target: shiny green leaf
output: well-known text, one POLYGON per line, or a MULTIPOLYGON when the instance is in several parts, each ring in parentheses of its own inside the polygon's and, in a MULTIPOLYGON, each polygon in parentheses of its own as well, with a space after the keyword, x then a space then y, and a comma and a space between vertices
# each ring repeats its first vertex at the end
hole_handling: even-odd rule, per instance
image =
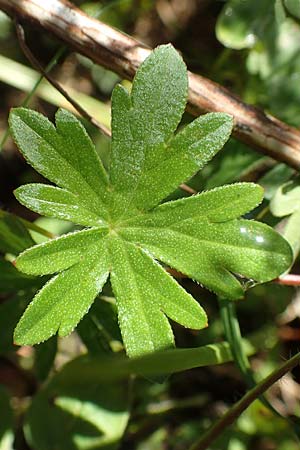
POLYGON ((257 40, 265 31, 272 20, 272 14, 270 14, 270 9, 273 10, 273 0, 251 0, 253 1, 229 0, 225 5, 220 15, 219 15, 216 27, 216 33, 217 37, 222 44, 230 48, 237 49, 249 48, 253 47, 257 40))
POLYGON ((300 19, 300 1, 298 0, 284 0, 284 4, 288 12, 292 15, 299 19, 300 19))
POLYGON ((232 273, 262 282, 268 281, 276 277, 277 272, 282 273, 291 259, 290 248, 285 239, 280 239, 276 232, 267 226, 253 221, 239 220, 229 220, 244 213, 255 206, 261 201, 262 192, 260 187, 250 184, 237 184, 212 190, 194 197, 164 204, 143 217, 131 220, 121 232, 123 237, 147 249, 158 259, 201 283, 221 296, 234 299, 243 296, 242 286, 232 273), (180 241, 181 252, 176 251, 180 241), (230 204, 232 209, 226 206, 230 204))

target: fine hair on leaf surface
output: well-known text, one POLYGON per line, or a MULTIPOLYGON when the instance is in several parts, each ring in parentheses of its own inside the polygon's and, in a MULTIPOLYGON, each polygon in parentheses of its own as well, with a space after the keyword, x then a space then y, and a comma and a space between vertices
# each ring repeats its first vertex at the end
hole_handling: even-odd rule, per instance
POLYGON ((161 203, 182 183, 187 181, 221 149, 230 136, 233 123, 231 116, 223 113, 212 113, 199 117, 177 132, 187 100, 188 81, 186 67, 182 59, 171 45, 163 45, 154 50, 137 71, 130 94, 119 84, 114 90, 112 97, 112 134, 110 168, 106 172, 92 142, 80 122, 69 112, 60 109, 56 115, 55 126, 42 115, 29 109, 17 108, 10 113, 10 127, 13 138, 27 161, 37 171, 56 185, 28 184, 17 189, 14 194, 22 204, 41 215, 67 220, 83 227, 80 231, 73 232, 27 249, 16 260, 16 268, 29 275, 53 275, 29 305, 15 330, 16 344, 33 344, 41 342, 58 333, 62 337, 71 332, 85 314, 109 277, 116 299, 120 327, 127 354, 132 357, 174 347, 174 337, 168 318, 188 328, 199 329, 207 326, 207 317, 200 304, 178 284, 160 264, 165 264, 187 275, 219 295, 234 300, 242 297, 244 290, 236 275, 262 282, 271 281, 290 266, 292 255, 288 243, 267 225, 239 218, 261 203, 263 196, 262 188, 252 183, 239 183, 218 188, 183 199, 161 203))

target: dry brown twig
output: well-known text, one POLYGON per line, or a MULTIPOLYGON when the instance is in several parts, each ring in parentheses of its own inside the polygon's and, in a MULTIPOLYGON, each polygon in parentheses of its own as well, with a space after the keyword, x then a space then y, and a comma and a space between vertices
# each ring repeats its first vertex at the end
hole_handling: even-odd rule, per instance
POLYGON ((34 68, 43 75, 43 77, 61 93, 69 102, 81 116, 85 118, 96 127, 105 135, 109 137, 112 135, 109 129, 99 122, 86 111, 81 105, 76 102, 60 84, 48 73, 44 69, 38 60, 33 54, 29 48, 26 43, 25 34, 24 30, 21 24, 15 20, 15 26, 19 44, 24 54, 32 66, 34 68))
MULTIPOLYGON (((150 49, 131 37, 124 34, 103 23, 88 16, 66 0, 4 0, 0 0, 0 9, 17 19, 18 22, 28 23, 53 35, 80 53, 90 58, 95 62, 111 70, 128 79, 132 79, 141 62, 148 56, 150 49)), ((234 134, 237 138, 261 152, 298 170, 300 166, 300 131, 264 113, 260 110, 244 103, 237 97, 225 88, 204 77, 189 72, 189 95, 188 110, 196 116, 209 111, 222 111, 233 115, 235 125, 234 134)))

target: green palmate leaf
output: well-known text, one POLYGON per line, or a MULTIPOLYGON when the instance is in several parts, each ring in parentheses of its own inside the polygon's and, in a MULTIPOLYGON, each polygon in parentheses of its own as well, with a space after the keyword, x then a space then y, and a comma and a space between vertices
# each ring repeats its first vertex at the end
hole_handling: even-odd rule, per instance
MULTIPOLYGON (((41 244, 24 253, 24 259, 20 257, 20 263, 23 270, 28 264, 28 259, 32 253, 34 262, 35 258, 34 254, 40 252, 43 247, 47 249, 41 260, 40 272, 52 273, 60 270, 64 270, 52 278, 36 296, 21 319, 15 331, 15 339, 17 343, 25 341, 30 345, 47 339, 57 332, 61 337, 69 334, 89 309, 96 296, 101 290, 109 274, 109 264, 105 243, 101 238, 101 234, 98 229, 92 234, 96 242, 86 247, 84 255, 80 254, 78 247, 86 233, 91 233, 87 230, 76 234, 77 241, 74 241, 74 235, 70 235, 65 238, 58 239, 47 244, 41 244), (75 247, 69 253, 65 242, 72 240, 75 247), (74 257, 75 249, 77 249, 77 263, 75 263, 74 257), (60 252, 56 249, 62 240, 60 252)), ((37 273, 37 267, 33 266, 31 273, 37 273)))
POLYGON ((171 327, 165 315, 187 327, 197 329, 205 327, 207 323, 206 315, 202 309, 185 290, 180 287, 165 271, 162 267, 143 251, 132 244, 117 238, 111 240, 110 247, 112 262, 111 280, 113 289, 116 294, 120 325, 123 332, 123 337, 128 347, 128 355, 136 355, 171 347, 174 340, 171 327), (137 315, 138 310, 141 314, 137 315))
POLYGON ((149 209, 161 201, 181 183, 189 178, 198 170, 203 167, 226 142, 231 132, 232 120, 227 114, 209 114, 194 121, 173 138, 173 134, 179 123, 185 107, 187 96, 187 81, 186 68, 182 60, 176 52, 172 51, 171 46, 163 46, 154 51, 139 70, 134 81, 131 96, 122 86, 117 86, 112 96, 112 150, 110 172, 111 182, 119 196, 115 194, 115 202, 116 214, 120 215, 121 208, 123 217, 133 208, 149 209), (124 210, 124 201, 127 207, 124 210))
POLYGON ((114 91, 112 101, 112 127, 113 135, 110 177, 113 185, 123 192, 130 191, 135 188, 145 167, 149 167, 165 149, 165 145, 173 135, 180 121, 185 108, 188 88, 185 65, 177 52, 171 51, 171 46, 164 46, 156 50, 144 63, 135 78, 131 95, 119 85, 114 91))
MULTIPOLYGON (((81 124, 72 114, 64 110, 59 110, 56 115, 56 129, 49 120, 42 115, 24 108, 18 108, 11 114, 11 129, 13 137, 27 160, 41 174, 61 187, 66 189, 76 196, 79 196, 82 202, 90 211, 99 216, 99 220, 107 217, 107 212, 103 206, 107 183, 107 175, 93 145, 81 124)), ((57 203, 57 197, 53 201, 57 203)))
POLYGON ((36 183, 22 186, 15 191, 16 198, 25 206, 38 213, 45 216, 55 217, 64 220, 69 220, 77 224, 84 225, 96 226, 102 223, 102 220, 94 213, 87 208, 83 203, 83 206, 77 196, 66 190, 51 186, 36 183))
MULTIPOLYGON (((144 123, 143 111, 139 111, 140 115, 133 115, 132 120, 130 113, 134 108, 129 102, 124 111, 124 95, 130 103, 131 98, 124 88, 120 87, 115 90, 112 100, 112 121, 113 136, 112 145, 111 180, 117 192, 121 191, 121 208, 124 208, 124 200, 127 206, 148 209, 156 205, 175 189, 180 183, 191 177, 194 173, 205 165, 224 144, 229 137, 233 123, 227 114, 208 114, 195 120, 172 139, 164 134, 156 134, 155 130, 148 129, 149 142, 143 140, 143 136, 137 138, 132 130, 139 129, 140 122, 144 123), (116 141, 113 139, 116 134, 116 141)), ((165 112, 158 103, 157 107, 161 115, 160 120, 164 121, 165 112)), ((184 90, 181 97, 186 101, 184 90)), ((171 127, 171 132, 175 131, 171 127)))
POLYGON ((207 163, 223 146, 228 139, 231 132, 232 124, 227 114, 217 114, 212 113, 198 118, 188 125, 169 142, 167 151, 162 152, 162 158, 157 157, 157 161, 152 163, 151 166, 145 169, 136 188, 135 199, 136 204, 143 207, 150 208, 156 205, 175 189, 182 181, 186 181, 207 163), (162 177, 162 173, 167 175, 162 177))
POLYGON ((232 126, 232 117, 222 113, 209 114, 196 120, 175 134, 185 107, 187 95, 187 71, 181 58, 171 45, 159 47, 147 58, 138 71, 130 95, 121 85, 115 88, 112 100, 112 148, 109 175, 106 174, 92 144, 79 122, 69 113, 60 110, 56 116, 56 128, 40 114, 24 109, 13 110, 10 117, 12 133, 26 159, 42 174, 59 187, 31 183, 16 190, 16 196, 22 203, 40 214, 66 219, 90 228, 68 234, 26 250, 17 259, 17 268, 29 275, 55 275, 36 296, 24 314, 15 331, 15 342, 22 344, 32 344, 43 341, 57 332, 62 336, 70 332, 87 311, 109 275, 117 304, 119 322, 124 343, 128 354, 133 357, 174 346, 174 337, 167 317, 186 327, 197 329, 207 326, 207 318, 201 306, 173 280, 158 261, 172 266, 221 295, 234 299, 242 296, 243 288, 238 280, 243 276, 261 282, 271 280, 285 270, 291 262, 291 250, 285 240, 264 224, 238 219, 260 203, 263 196, 262 189, 250 183, 242 183, 212 190, 186 199, 157 205, 210 160, 228 139, 232 126))
POLYGON ((164 204, 143 217, 131 220, 125 229, 120 232, 122 236, 148 249, 155 257, 200 282, 221 296, 234 299, 241 297, 243 293, 242 287, 236 278, 232 273, 239 274, 262 282, 274 278, 278 270, 282 272, 286 266, 287 262, 288 247, 285 241, 277 238, 277 234, 269 227, 263 224, 251 221, 233 219, 249 210, 261 202, 262 192, 260 187, 250 184, 237 184, 230 186, 218 188, 193 197, 164 204), (182 252, 177 250, 179 240, 182 252))

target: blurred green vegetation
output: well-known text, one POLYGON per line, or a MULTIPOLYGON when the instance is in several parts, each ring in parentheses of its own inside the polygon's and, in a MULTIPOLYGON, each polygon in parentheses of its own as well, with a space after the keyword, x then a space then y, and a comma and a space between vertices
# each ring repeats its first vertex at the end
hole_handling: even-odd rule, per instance
MULTIPOLYGON (((40 218, 20 206, 13 197, 13 190, 22 183, 40 181, 41 177, 23 161, 11 140, 7 138, 0 156, 0 205, 5 213, 0 218, 0 450, 78 450, 119 448, 123 450, 186 450, 219 417, 246 392, 246 380, 233 363, 190 370, 154 382, 141 377, 131 378, 121 383, 90 385, 81 390, 71 379, 68 390, 59 385, 56 377, 64 363, 86 352, 96 356, 118 355, 124 352, 118 329, 115 306, 110 285, 106 285, 102 294, 105 302, 97 302, 76 332, 66 339, 54 340, 35 348, 13 346, 12 338, 13 328, 35 290, 39 289, 44 280, 33 280, 18 274, 11 263, 18 252, 32 244, 49 238, 42 230, 33 231, 15 215, 34 223, 55 236, 70 230, 70 225, 58 220, 40 218)), ((72 2, 90 14, 152 46, 170 41, 180 50, 189 68, 216 81, 230 89, 246 101, 259 107, 296 127, 300 127, 300 2, 296 0, 105 0, 72 2)), ((273 226, 290 240, 294 250, 295 261, 291 273, 300 274, 298 253, 300 245, 299 224, 299 179, 295 171, 267 157, 231 138, 223 150, 199 173, 188 183, 196 190, 210 189, 220 185, 241 180, 259 182, 266 192, 265 202, 250 215, 273 226)), ((257 382, 300 348, 300 300, 299 287, 269 283, 252 287, 244 299, 236 305, 242 334, 255 349, 251 363, 257 382)), ((90 113, 106 126, 110 121, 110 95, 115 84, 123 81, 117 76, 67 48, 51 72, 90 113)), ((257 401, 223 435, 210 450, 298 450, 299 444, 289 424, 257 401)), ((38 77, 20 50, 12 21, 0 12, 0 141, 6 133, 9 108, 22 103, 33 89, 38 77)), ((208 314, 210 326, 202 332, 192 332, 174 324, 177 346, 186 349, 224 341, 224 332, 216 296, 184 277, 180 282, 204 307, 208 314)), ((269 401, 284 417, 300 418, 300 370, 297 368, 269 392, 269 401)), ((28 46, 45 67, 61 46, 60 42, 25 25, 28 46)), ((66 101, 44 80, 30 100, 29 106, 42 112, 52 119, 58 106, 68 107, 66 101)), ((110 141, 83 119, 105 164, 109 164, 110 141)), ((179 188, 172 198, 188 194, 179 188)), ((188 122, 192 118, 186 113, 184 120, 188 122)))

